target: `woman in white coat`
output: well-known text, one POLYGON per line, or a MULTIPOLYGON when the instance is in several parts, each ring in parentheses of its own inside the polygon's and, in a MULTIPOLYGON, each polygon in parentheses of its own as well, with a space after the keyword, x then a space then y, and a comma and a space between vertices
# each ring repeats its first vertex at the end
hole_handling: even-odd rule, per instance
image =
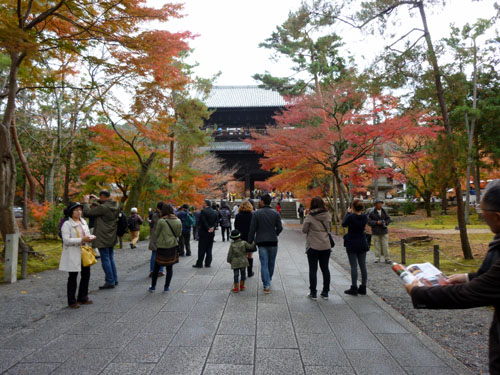
POLYGON ((59 270, 69 272, 67 287, 67 292, 68 304, 70 308, 79 308, 81 304, 90 304, 94 303, 88 298, 88 288, 90 276, 90 267, 83 267, 81 259, 81 246, 91 242, 95 237, 90 235, 90 232, 86 222, 82 217, 82 212, 83 206, 79 203, 75 202, 69 204, 65 212, 67 219, 64 223, 61 229, 63 244, 63 249, 60 261, 59 270), (77 298, 76 296, 78 271, 82 273, 77 298))

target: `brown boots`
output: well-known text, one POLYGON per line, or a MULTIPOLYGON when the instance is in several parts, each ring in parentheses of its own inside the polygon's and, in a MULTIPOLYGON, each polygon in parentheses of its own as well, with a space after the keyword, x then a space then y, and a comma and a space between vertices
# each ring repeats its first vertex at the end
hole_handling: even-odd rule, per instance
POLYGON ((246 289, 245 286, 245 281, 240 281, 240 283, 234 283, 233 286, 232 292, 237 293, 240 291, 244 291, 246 289))

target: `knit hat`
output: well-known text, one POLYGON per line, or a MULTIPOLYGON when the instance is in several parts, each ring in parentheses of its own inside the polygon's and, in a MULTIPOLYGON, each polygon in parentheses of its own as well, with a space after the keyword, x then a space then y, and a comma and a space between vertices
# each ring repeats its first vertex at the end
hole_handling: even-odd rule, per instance
POLYGON ((231 235, 230 238, 234 240, 239 239, 240 239, 241 236, 239 231, 236 229, 235 229, 231 231, 231 235))
POLYGON ((132 207, 134 208, 131 208, 131 213, 137 213, 137 211, 138 211, 136 207, 132 207))

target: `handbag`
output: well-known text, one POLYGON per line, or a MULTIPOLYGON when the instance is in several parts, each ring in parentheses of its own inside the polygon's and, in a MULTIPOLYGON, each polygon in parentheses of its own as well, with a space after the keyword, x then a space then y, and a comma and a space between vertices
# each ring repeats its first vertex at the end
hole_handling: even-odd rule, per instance
MULTIPOLYGON (((90 246, 86 245, 82 245, 81 247, 80 245, 81 250, 82 264, 83 267, 88 267, 93 265, 97 263, 96 255, 93 248, 90 246)), ((78 238, 81 238, 77 228, 75 226, 75 230, 78 238)))
POLYGON ((82 260, 82 266, 84 267, 88 267, 93 265, 97 263, 97 261, 94 250, 92 247, 88 246, 84 245, 86 246, 81 246, 82 260))
POLYGON ((332 236, 331 235, 326 226, 324 223, 325 222, 320 221, 328 235, 330 243, 330 246, 331 248, 335 247, 335 243, 332 236))

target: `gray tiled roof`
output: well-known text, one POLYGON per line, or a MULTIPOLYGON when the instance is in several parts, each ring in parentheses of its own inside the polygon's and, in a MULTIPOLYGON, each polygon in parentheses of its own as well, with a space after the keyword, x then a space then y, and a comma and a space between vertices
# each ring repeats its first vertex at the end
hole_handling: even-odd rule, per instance
POLYGON ((231 108, 254 107, 282 107, 286 105, 286 103, 282 96, 277 92, 255 86, 214 86, 209 96, 205 101, 205 104, 210 108, 231 108))
POLYGON ((251 145, 244 142, 233 142, 229 141, 227 142, 212 142, 210 146, 210 151, 248 151, 251 149, 251 145))

